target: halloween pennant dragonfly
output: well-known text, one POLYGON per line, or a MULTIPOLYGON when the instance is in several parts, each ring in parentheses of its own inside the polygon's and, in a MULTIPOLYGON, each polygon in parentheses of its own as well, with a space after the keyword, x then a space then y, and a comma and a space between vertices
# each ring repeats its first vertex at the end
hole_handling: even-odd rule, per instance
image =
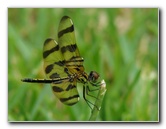
POLYGON ((52 87, 52 89, 56 97, 63 103, 67 105, 72 105, 76 104, 79 100, 79 95, 77 89, 77 82, 83 83, 83 97, 87 103, 90 107, 91 107, 88 103, 92 103, 86 99, 85 95, 89 90, 88 84, 90 84, 94 86, 98 86, 97 79, 99 78, 99 74, 95 71, 91 71, 89 75, 84 71, 83 61, 84 61, 82 57, 80 55, 78 48, 76 44, 74 29, 73 23, 69 16, 63 16, 61 20, 59 25, 58 32, 58 42, 51 38, 46 39, 44 43, 43 51, 44 69, 46 75, 48 79, 32 79, 28 78, 22 79, 23 82, 40 83, 50 83, 52 87))

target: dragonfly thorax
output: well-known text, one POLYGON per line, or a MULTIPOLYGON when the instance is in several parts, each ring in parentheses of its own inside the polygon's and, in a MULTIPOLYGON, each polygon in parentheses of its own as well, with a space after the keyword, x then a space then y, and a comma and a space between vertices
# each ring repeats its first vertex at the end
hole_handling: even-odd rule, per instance
POLYGON ((83 84, 87 83, 88 79, 88 77, 87 73, 84 72, 76 75, 78 76, 76 77, 78 82, 83 83, 83 84))

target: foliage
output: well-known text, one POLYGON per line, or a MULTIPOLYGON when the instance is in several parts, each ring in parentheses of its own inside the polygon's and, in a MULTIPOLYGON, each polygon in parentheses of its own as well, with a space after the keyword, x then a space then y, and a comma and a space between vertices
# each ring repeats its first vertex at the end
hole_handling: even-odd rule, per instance
POLYGON ((153 8, 143 9, 136 8, 106 9, 99 8, 87 9, 69 8, 64 9, 58 8, 59 9, 21 8, 9 8, 8 11, 8 120, 11 121, 88 121, 91 111, 82 97, 82 85, 78 83, 78 91, 79 89, 81 100, 75 105, 70 107, 62 104, 59 101, 53 94, 49 85, 35 84, 29 84, 21 82, 20 80, 25 77, 36 78, 45 78, 42 61, 42 50, 45 39, 51 37, 57 39, 57 27, 62 16, 67 15, 71 17, 75 26, 77 43, 81 54, 84 59, 84 65, 87 72, 94 70, 100 73, 100 78, 105 80, 107 87, 107 91, 104 98, 99 116, 97 120, 100 121, 159 121, 159 106, 158 65, 158 9, 153 8))

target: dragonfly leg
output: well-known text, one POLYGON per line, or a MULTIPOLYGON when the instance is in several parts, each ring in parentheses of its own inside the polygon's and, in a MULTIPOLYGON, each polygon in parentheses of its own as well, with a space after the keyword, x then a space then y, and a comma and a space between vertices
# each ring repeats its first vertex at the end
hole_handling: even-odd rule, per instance
POLYGON ((98 99, 98 98, 88 93, 91 92, 99 90, 99 88, 95 89, 90 89, 89 86, 86 86, 86 93, 87 95, 92 97, 96 99, 98 99))
POLYGON ((90 82, 91 85, 97 87, 99 87, 101 84, 101 82, 93 83, 95 82, 90 82))
POLYGON ((87 93, 90 92, 88 91, 95 91, 99 89, 91 90, 89 88, 89 86, 85 86, 84 84, 83 89, 83 97, 86 102, 91 109, 93 108, 90 106, 90 104, 96 107, 98 111, 99 109, 96 105, 89 101, 86 97, 86 95, 87 95, 92 97, 96 99, 98 98, 87 93))

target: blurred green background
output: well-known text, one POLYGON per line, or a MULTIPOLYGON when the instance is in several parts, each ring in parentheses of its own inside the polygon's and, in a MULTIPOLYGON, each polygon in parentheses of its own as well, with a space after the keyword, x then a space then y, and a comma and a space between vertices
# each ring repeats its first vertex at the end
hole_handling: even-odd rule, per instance
POLYGON ((80 95, 80 100, 75 106, 67 106, 61 103, 54 95, 49 84, 33 84, 21 82, 21 79, 26 77, 33 78, 45 78, 43 70, 42 54, 43 44, 46 38, 51 37, 57 39, 57 30, 60 19, 65 15, 70 16, 74 23, 77 43, 82 57, 84 58, 84 65, 87 73, 93 70, 97 71, 100 75, 100 79, 105 79, 107 86, 107 91, 103 101, 101 110, 97 120, 100 121, 159 121, 159 107, 158 64, 158 8, 149 9, 151 8, 133 8, 95 9, 85 8, 87 9, 68 8, 62 9, 60 8, 56 9, 46 8, 48 9, 32 8, 9 8, 8 11, 8 120, 11 121, 87 121, 91 114, 90 109, 82 97, 82 85, 78 83, 78 88, 80 95))

